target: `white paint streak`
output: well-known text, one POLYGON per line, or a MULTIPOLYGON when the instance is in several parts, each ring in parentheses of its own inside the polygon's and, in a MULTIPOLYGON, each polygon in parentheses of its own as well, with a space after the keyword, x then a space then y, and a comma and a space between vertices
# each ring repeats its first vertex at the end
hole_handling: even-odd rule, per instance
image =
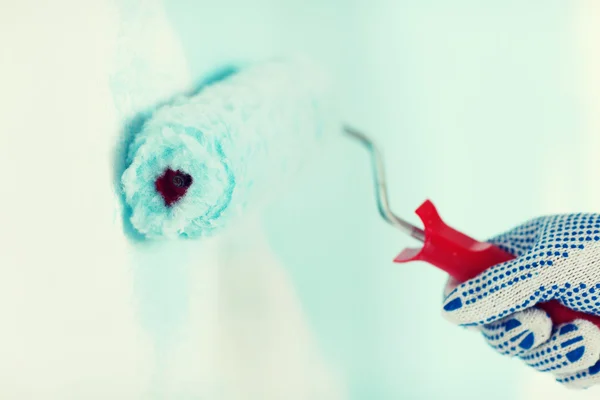
POLYGON ((2 172, 0 219, 0 313, 3 322, 0 337, 0 399, 44 398, 49 399, 85 398, 90 399, 121 398, 143 398, 143 388, 148 384, 152 363, 149 339, 136 323, 131 271, 127 261, 127 248, 116 214, 117 199, 113 191, 112 152, 119 128, 108 85, 108 68, 115 35, 108 3, 87 4, 71 0, 48 3, 13 3, 4 6, 0 21, 1 86, 0 143, 0 168, 2 172))

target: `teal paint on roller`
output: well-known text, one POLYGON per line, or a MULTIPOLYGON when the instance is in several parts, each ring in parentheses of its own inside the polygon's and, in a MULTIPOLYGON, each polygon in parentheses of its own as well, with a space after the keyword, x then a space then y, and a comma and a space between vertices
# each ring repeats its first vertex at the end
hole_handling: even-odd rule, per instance
POLYGON ((288 183, 325 137, 327 132, 341 129, 337 123, 329 101, 329 85, 326 75, 315 65, 305 60, 275 61, 245 68, 224 79, 204 88, 193 96, 180 98, 156 111, 146 122, 129 147, 126 169, 121 178, 127 204, 130 208, 132 225, 141 234, 148 238, 171 237, 196 237, 212 235, 227 224, 233 216, 239 216, 249 209, 265 204, 275 192, 288 183))

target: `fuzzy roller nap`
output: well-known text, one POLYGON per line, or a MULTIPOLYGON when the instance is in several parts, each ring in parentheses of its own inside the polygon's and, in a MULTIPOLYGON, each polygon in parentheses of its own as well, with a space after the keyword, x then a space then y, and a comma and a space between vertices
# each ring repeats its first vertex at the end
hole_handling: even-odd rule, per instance
POLYGON ((128 152, 128 166, 122 177, 126 201, 131 209, 131 223, 137 231, 148 238, 182 236, 187 237, 198 237, 212 234, 250 206, 263 203, 269 193, 285 184, 311 154, 327 132, 337 128, 328 105, 326 80, 318 69, 306 62, 282 62, 264 64, 246 69, 208 87, 192 97, 183 98, 155 112, 134 139, 128 152))

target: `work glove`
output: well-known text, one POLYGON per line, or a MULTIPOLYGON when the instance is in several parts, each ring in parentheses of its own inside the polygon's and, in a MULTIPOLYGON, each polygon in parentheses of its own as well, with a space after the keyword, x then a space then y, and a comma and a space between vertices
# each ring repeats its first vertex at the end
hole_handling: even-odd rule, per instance
POLYGON ((600 214, 573 214, 536 218, 488 241, 517 257, 513 260, 493 266, 476 277, 461 284, 452 280, 448 282, 442 313, 451 322, 479 330, 490 345, 500 353, 519 358, 537 370, 554 374, 558 381, 574 388, 585 388, 600 383, 600 329, 589 321, 578 320, 555 327, 546 312, 536 307, 538 303, 556 300, 571 309, 600 316, 600 214))

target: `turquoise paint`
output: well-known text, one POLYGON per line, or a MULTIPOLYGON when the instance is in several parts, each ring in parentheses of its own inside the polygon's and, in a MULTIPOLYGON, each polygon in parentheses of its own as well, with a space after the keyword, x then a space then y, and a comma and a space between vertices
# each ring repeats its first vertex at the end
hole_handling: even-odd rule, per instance
POLYGON ((151 239, 182 237, 196 238, 215 235, 228 225, 229 221, 241 217, 245 209, 254 207, 283 185, 313 151, 322 138, 324 131, 337 133, 340 125, 334 122, 320 70, 308 62, 298 59, 272 62, 249 67, 189 98, 182 97, 154 111, 136 134, 128 150, 127 166, 121 178, 126 204, 132 209, 131 222, 136 230, 151 239), (167 204, 155 188, 155 181, 168 169, 185 172, 194 178, 185 196, 173 204, 167 204))
MULTIPOLYGON (((120 140, 116 143, 113 153, 114 177, 113 183, 115 192, 119 194, 123 229, 126 237, 133 243, 142 243, 146 238, 136 230, 131 223, 132 209, 127 206, 121 180, 123 174, 130 162, 128 159, 134 139, 141 132, 144 125, 151 117, 155 111, 167 105, 172 104, 175 99, 183 93, 174 93, 168 100, 161 101, 154 105, 143 110, 138 110, 135 115, 125 122, 120 136, 120 140)), ((199 93, 204 87, 224 79, 230 76, 237 71, 237 67, 232 65, 225 65, 213 69, 206 73, 187 94, 192 95, 199 93)), ((117 96, 121 94, 123 90, 127 90, 126 84, 112 78, 111 83, 111 89, 117 96)))
MULTIPOLYGON (((169 2, 167 6, 175 28, 179 31, 194 74, 202 75, 213 66, 237 60, 251 60, 304 50, 333 70, 339 81, 339 104, 350 122, 369 131, 385 149, 392 201, 398 212, 418 223, 412 212, 424 198, 431 197, 448 223, 483 239, 533 216, 546 195, 540 181, 545 172, 536 166, 549 150, 569 146, 565 133, 577 129, 577 102, 569 92, 577 76, 569 60, 569 3, 554 1, 484 3, 473 1, 375 1, 281 2, 264 0, 253 2, 169 2)), ((266 217, 273 245, 287 267, 324 353, 344 374, 353 399, 476 400, 484 390, 488 400, 514 398, 518 390, 520 364, 493 354, 476 335, 449 325, 439 317, 444 275, 422 264, 400 266, 390 263, 397 252, 413 242, 379 220, 373 201, 368 160, 363 149, 341 137, 327 159, 320 159, 266 217)), ((579 164, 573 159, 562 167, 576 170, 579 164)))

